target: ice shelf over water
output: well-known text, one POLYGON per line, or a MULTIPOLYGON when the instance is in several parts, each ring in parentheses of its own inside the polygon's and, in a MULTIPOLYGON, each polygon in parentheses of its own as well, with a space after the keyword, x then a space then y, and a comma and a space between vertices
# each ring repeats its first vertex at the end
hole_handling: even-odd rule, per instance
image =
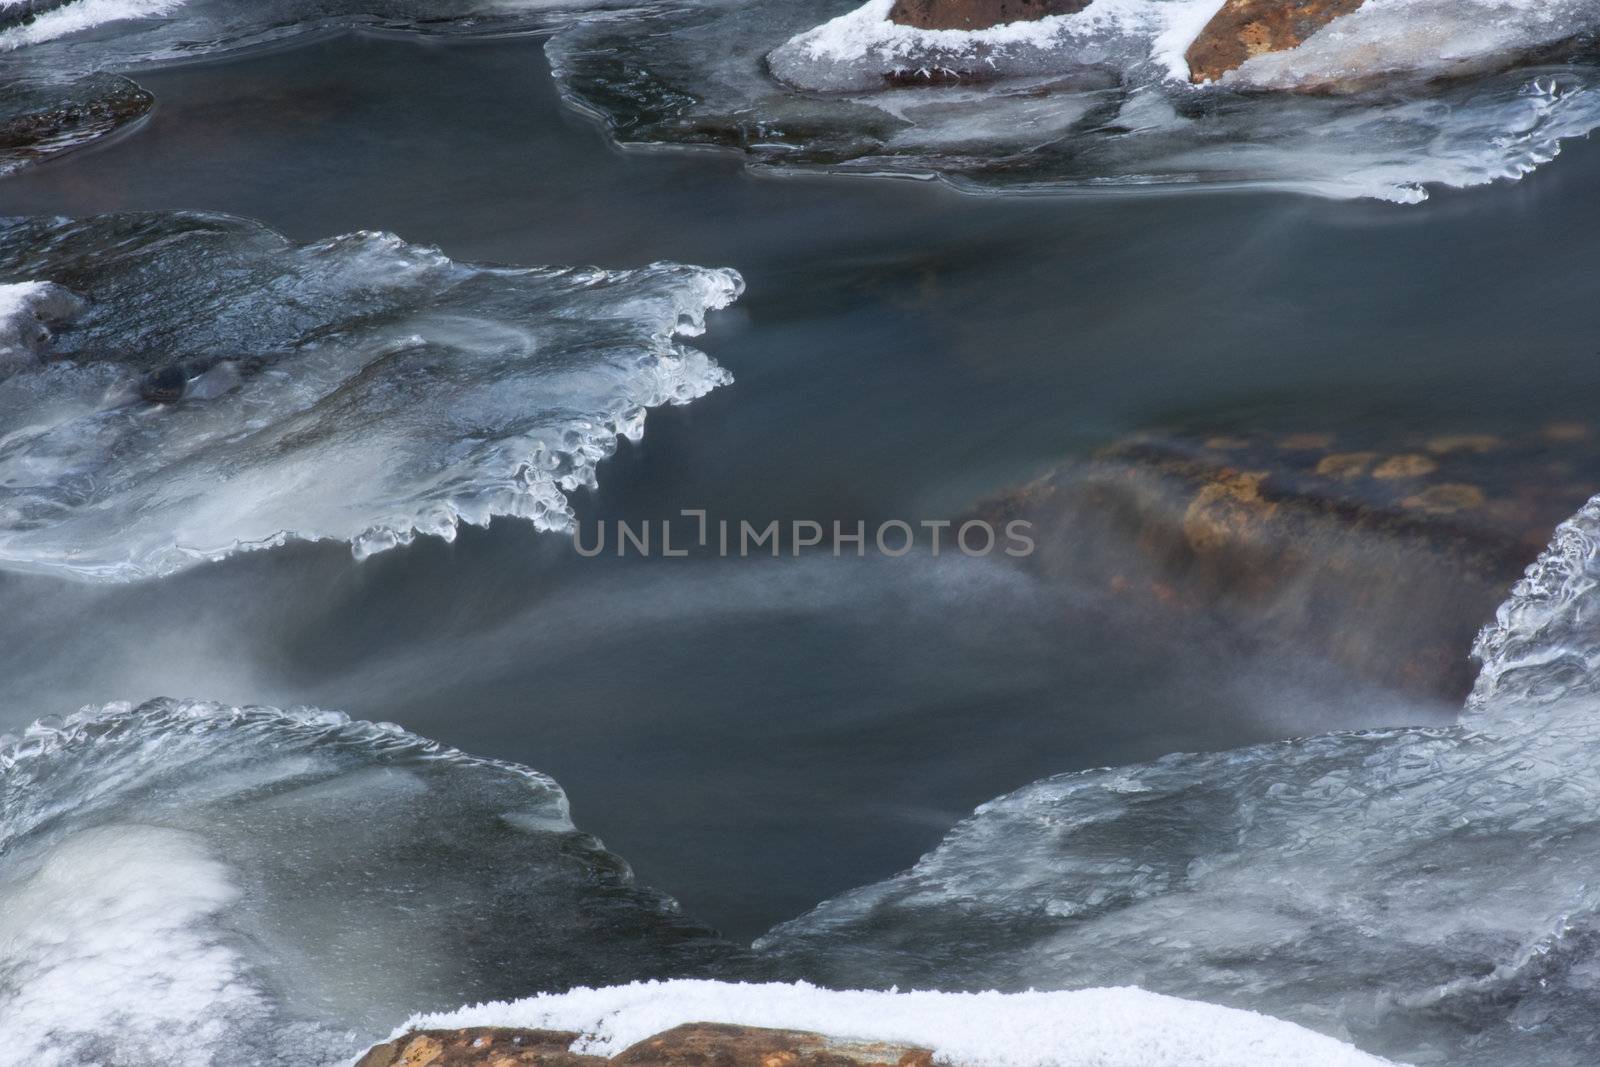
POLYGON ((1257 57, 1213 87, 1190 85, 1183 53, 1219 5, 1216 0, 1097 0, 1082 12, 980 31, 917 30, 888 22, 889 0, 854 5, 846 0, 705 0, 651 6, 631 16, 574 24, 553 38, 548 51, 569 101, 603 119, 620 142, 711 144, 739 148, 765 166, 943 177, 968 190, 1021 191, 1187 185, 1251 185, 1335 196, 1420 201, 1430 186, 1466 187, 1524 175, 1554 158, 1562 142, 1600 126, 1600 67, 1588 42, 1600 10, 1580 0, 1374 0, 1358 14, 1330 23, 1293 52, 1257 57), (1331 85, 1368 90, 1318 96, 1258 90, 1331 85))
POLYGON ((13 279, 0 298, 0 566, 116 581, 163 575, 196 563, 293 539, 340 539, 362 556, 427 533, 450 539, 459 525, 513 515, 556 530, 570 522, 565 490, 594 483, 596 465, 622 436, 638 437, 648 407, 687 402, 730 380, 725 370, 678 339, 702 331, 706 311, 730 304, 743 288, 735 272, 663 263, 633 270, 471 267, 385 233, 363 232, 298 246, 252 222, 205 214, 151 214, 79 219, 0 220, 0 279, 13 279))
POLYGON ((39 724, 0 746, 0 1066, 47 1067, 100 1063, 131 1067, 331 1064, 347 1059, 419 1008, 590 983, 703 973, 732 949, 680 915, 671 900, 635 886, 626 865, 571 825, 565 797, 553 780, 525 768, 470 757, 392 726, 358 722, 327 712, 157 701, 138 707, 114 705, 39 724))
POLYGON ((533 31, 628 4, 629 0, 0 0, 0 175, 105 136, 143 116, 150 106, 150 95, 124 76, 161 63, 235 51, 333 30, 368 28, 438 35, 466 35, 533 31))
POLYGON ((942 177, 968 190, 1013 191, 1200 185, 1282 188, 1328 196, 1420 201, 1431 187, 1465 187, 1521 177, 1556 157, 1562 142, 1600 126, 1600 61, 1592 41, 1600 16, 1591 0, 1376 0, 1320 29, 1295 50, 1255 57, 1214 85, 1191 86, 1185 54, 1221 0, 1096 0, 1081 12, 979 31, 919 30, 890 22, 891 0, 454 0, 441 5, 408 0, 76 0, 60 4, 35 1, 24 16, 18 4, 0 10, 0 122, 13 113, 16 133, 0 146, 0 172, 41 158, 36 137, 59 150, 108 133, 137 117, 122 90, 89 77, 258 45, 320 30, 358 26, 457 35, 557 28, 549 53, 568 101, 603 118, 621 142, 714 144, 742 149, 762 165, 942 177), (62 115, 73 119, 67 132, 47 128, 62 115), (1332 95, 1276 91, 1334 88, 1332 95))

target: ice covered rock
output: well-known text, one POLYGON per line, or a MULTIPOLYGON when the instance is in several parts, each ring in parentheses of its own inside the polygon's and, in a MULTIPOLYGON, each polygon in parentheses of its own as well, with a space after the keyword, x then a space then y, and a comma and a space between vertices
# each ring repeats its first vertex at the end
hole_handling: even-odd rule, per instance
POLYGON ((0 81, 0 175, 69 150, 116 131, 146 116, 155 101, 150 93, 122 76, 102 73, 64 82, 54 77, 0 81))
MULTIPOLYGON (((1130 10, 1103 11, 1075 0, 1047 4, 1028 4, 1029 17, 992 22, 1023 6, 1014 2, 990 2, 971 7, 931 3, 910 8, 907 0, 870 0, 861 7, 799 34, 771 52, 766 59, 773 75, 798 88, 826 92, 880 90, 890 86, 979 82, 1103 70, 1116 76, 1152 61, 1151 36, 1169 34, 1172 19, 1180 26, 1196 0, 1134 0, 1130 10), (950 28, 970 18, 974 28, 950 28)), ((1182 64, 1180 48, 1159 62, 1182 64)))
POLYGON ((1309 92, 1357 91, 1411 82, 1480 75, 1548 57, 1552 50, 1592 33, 1600 21, 1600 11, 1581 0, 1283 0, 1231 0, 1189 49, 1194 81, 1214 80, 1244 88, 1309 92))

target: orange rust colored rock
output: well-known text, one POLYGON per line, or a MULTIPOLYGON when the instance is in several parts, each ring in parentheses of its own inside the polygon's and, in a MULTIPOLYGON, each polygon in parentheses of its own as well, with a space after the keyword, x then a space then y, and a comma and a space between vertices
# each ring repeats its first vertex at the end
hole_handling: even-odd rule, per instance
POLYGON ((1590 430, 1584 423, 1565 422, 1563 423, 1553 423, 1545 427, 1544 436, 1552 442, 1567 443, 1585 440, 1589 436, 1590 430))
POLYGON ((1319 476, 1337 478, 1347 481, 1366 474, 1372 463, 1380 457, 1376 452, 1354 452, 1327 455, 1318 462, 1314 472, 1319 476))
POLYGON ((1479 508, 1485 503, 1486 497, 1483 491, 1475 486, 1456 483, 1448 483, 1431 487, 1402 501, 1402 506, 1435 514, 1446 514, 1479 508))
POLYGON ((599 1067, 609 1061, 602 1058, 571 1053, 569 1049, 579 1034, 548 1031, 533 1031, 502 1028, 469 1028, 455 1031, 425 1031, 409 1034, 374 1047, 360 1059, 355 1067, 599 1067))
MULTIPOLYGON (((1463 451, 1479 454, 1486 454, 1505 446, 1505 441, 1498 436, 1483 434, 1465 434, 1435 437, 1429 440, 1427 446, 1429 451, 1442 455, 1463 451)), ((1575 439, 1581 441, 1582 435, 1575 439)))
POLYGON ((365 1054, 355 1067, 616 1067, 932 1067, 932 1052, 907 1046, 836 1039, 821 1034, 693 1022, 648 1038, 610 1058, 571 1053, 570 1046, 580 1036, 574 1033, 494 1028, 415 1032, 377 1046, 365 1054))
POLYGON ((1258 536, 1257 528, 1271 520, 1278 507, 1262 497, 1261 486, 1267 476, 1266 472, 1241 473, 1225 469, 1214 482, 1204 486, 1191 502, 1183 518, 1184 535, 1192 550, 1199 554, 1217 550, 1258 536))
MULTIPOLYGON (((1066 589, 1099 588, 1115 600, 1117 612, 1149 628, 1171 623, 1175 636, 1199 619, 1207 626, 1233 626, 1242 641, 1299 648, 1368 682, 1455 703, 1469 691, 1477 671, 1462 653, 1530 562, 1544 549, 1555 527, 1600 491, 1600 432, 1554 436, 1541 425, 1497 432, 1438 425, 1339 432, 1336 451, 1306 449, 1319 432, 1250 432, 1227 427, 1140 433, 1064 463, 1042 478, 983 503, 977 516, 1030 521, 1038 550, 1017 565, 1066 589), (1384 479, 1370 476, 1380 464, 1405 455, 1437 465, 1431 473, 1384 479)), ((1410 460, 1393 468, 1397 474, 1423 469, 1410 460)))
POLYGON ((1019 21, 1034 21, 1048 16, 1075 13, 1087 7, 1092 0, 897 0, 890 13, 890 20, 896 23, 923 29, 977 30, 1019 21))
POLYGON ((763 1029, 722 1024, 695 1023, 678 1027, 632 1046, 609 1061, 618 1067, 808 1067, 932 1067, 931 1051, 896 1045, 841 1040, 814 1033, 763 1029))
POLYGON ((1390 457, 1371 472, 1373 477, 1382 480, 1397 480, 1421 477, 1438 471, 1438 464, 1433 460, 1419 454, 1404 454, 1390 457))
POLYGON ((1292 451, 1320 451, 1329 448, 1335 440, 1331 434, 1317 433, 1301 433, 1287 436, 1278 443, 1281 448, 1292 451))
POLYGON ((1186 56, 1193 82, 1215 81, 1257 55, 1288 50, 1296 47, 1334 19, 1351 13, 1363 6, 1365 0, 1229 0, 1193 42, 1186 56))

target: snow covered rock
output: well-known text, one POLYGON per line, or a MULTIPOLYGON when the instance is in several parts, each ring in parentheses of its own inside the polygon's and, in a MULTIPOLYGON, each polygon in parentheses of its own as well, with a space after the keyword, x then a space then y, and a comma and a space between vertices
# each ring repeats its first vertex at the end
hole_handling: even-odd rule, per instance
POLYGON ((673 1028, 635 1044, 612 1058, 571 1051, 582 1035, 572 1032, 487 1027, 414 1032, 372 1048, 355 1067, 522 1067, 602 1067, 611 1064, 639 1067, 775 1067, 932 1067, 932 1054, 929 1050, 882 1043, 842 1041, 814 1033, 712 1023, 692 1023, 673 1028))
MULTIPOLYGON (((546 1050, 561 1037, 575 1038, 568 1051, 602 1061, 505 1057, 505 1067, 702 1067, 863 1067, 867 1065, 978 1067, 1391 1067, 1390 1063, 1323 1034, 1258 1013, 1154 994, 1133 987, 1007 994, 830 990, 803 983, 740 983, 675 979, 541 995, 513 1002, 485 1004, 450 1013, 414 1016, 406 1025, 415 1030, 452 1030, 465 1027, 512 1027, 556 1033, 538 1037, 546 1050), (724 1040, 729 1057, 710 1054, 724 1040)), ((421 1035, 437 1042, 441 1035, 412 1033, 371 1052, 357 1067, 500 1067, 501 1060, 488 1053, 475 1060, 448 1060, 427 1045, 407 1060, 408 1042, 421 1035)))
POLYGON ((889 17, 894 23, 923 29, 946 30, 974 30, 1023 21, 1033 21, 1050 16, 1075 13, 1089 6, 1092 0, 896 0, 889 17))

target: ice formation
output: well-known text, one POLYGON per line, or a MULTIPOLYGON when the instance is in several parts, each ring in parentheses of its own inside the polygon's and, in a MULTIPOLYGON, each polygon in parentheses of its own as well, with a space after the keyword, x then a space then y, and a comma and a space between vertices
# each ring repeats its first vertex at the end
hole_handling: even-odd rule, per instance
POLYGON ((0 378, 0 566, 129 581, 293 539, 346 539, 360 557, 429 533, 450 539, 459 525, 513 515, 556 530, 570 522, 565 491, 594 482, 596 465, 622 436, 638 437, 647 408, 689 401, 730 380, 725 371, 678 339, 702 331, 706 311, 728 305, 743 288, 736 273, 663 263, 636 270, 476 268, 386 234, 365 232, 298 246, 255 224, 221 216, 153 214, 76 221, 43 219, 0 221, 0 261, 20 277, 51 280, 87 298, 89 310, 42 348, 47 361, 0 378))
POLYGON ((1591 757, 1600 736, 1594 665, 1600 657, 1594 632, 1599 500, 1564 526, 1477 644, 1485 666, 1467 718, 1457 727, 1325 736, 1212 755, 1175 755, 1152 764, 1064 775, 1039 782, 985 805, 910 870, 888 881, 846 894, 777 929, 758 945, 778 969, 834 984, 1063 989, 1130 982, 1164 993, 1251 1007, 1350 1041, 1364 1050, 1410 1062, 1529 1067, 1587 1063, 1600 1036, 1600 983, 1591 961, 1600 937, 1600 900, 1590 875, 1600 851, 1600 773, 1591 757))
POLYGON ((148 111, 152 97, 123 74, 161 63, 266 45, 302 35, 349 27, 378 28, 436 35, 500 33, 548 28, 609 7, 626 5, 630 0, 0 0, 0 175, 110 134, 148 111))
POLYGON ((743 150, 762 166, 819 168, 839 172, 939 176, 966 190, 1025 191, 1191 185, 1279 187, 1326 196, 1421 201, 1432 187, 1466 187, 1523 176, 1555 157, 1563 140, 1583 136, 1600 124, 1600 67, 1589 41, 1600 11, 1580 0, 1375 0, 1355 15, 1328 24, 1298 49, 1251 60, 1215 87, 1190 85, 1184 55, 1219 0, 1097 0, 1082 12, 980 31, 918 30, 888 22, 888 0, 856 4, 818 0, 751 0, 739 4, 705 1, 655 4, 629 16, 572 25, 553 38, 548 51, 569 101, 604 120, 622 143, 711 143, 743 150), (1329 86, 1356 91, 1317 96, 1256 90, 1329 86))
POLYGON ((704 972, 732 949, 679 915, 672 901, 634 885, 626 865, 572 827, 564 794, 551 779, 525 768, 470 757, 399 729, 323 712, 158 701, 138 707, 115 705, 37 724, 20 737, 0 738, 0 945, 0 1066, 63 1067, 82 1064, 333 1064, 358 1052, 423 1004, 443 1008, 468 995, 492 999, 570 985, 704 972))

